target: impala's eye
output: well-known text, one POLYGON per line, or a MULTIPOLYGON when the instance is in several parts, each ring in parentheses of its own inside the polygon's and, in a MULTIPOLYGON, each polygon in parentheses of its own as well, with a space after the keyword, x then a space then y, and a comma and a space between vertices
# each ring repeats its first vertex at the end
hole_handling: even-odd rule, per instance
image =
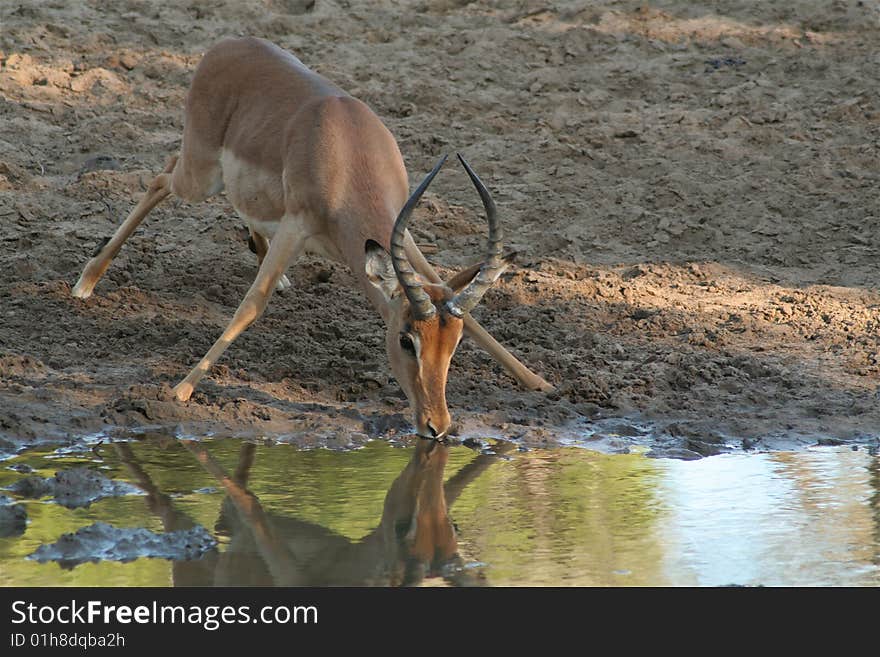
POLYGON ((416 355, 415 346, 414 342, 412 338, 409 334, 405 333, 401 333, 399 339, 400 345, 403 350, 408 352, 414 356, 416 355))

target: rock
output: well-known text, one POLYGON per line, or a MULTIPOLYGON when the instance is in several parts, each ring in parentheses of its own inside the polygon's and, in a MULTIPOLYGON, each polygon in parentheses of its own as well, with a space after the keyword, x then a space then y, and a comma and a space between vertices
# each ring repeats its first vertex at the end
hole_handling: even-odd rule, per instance
POLYGON ((59 472, 53 478, 42 478, 37 476, 27 477, 12 484, 8 489, 17 494, 27 498, 37 499, 49 496, 53 497, 55 502, 67 508, 87 507, 94 501, 107 497, 143 494, 141 490, 134 486, 125 482, 110 480, 99 473, 86 467, 81 467, 59 472))
POLYGON ((482 449, 484 445, 482 441, 476 438, 472 437, 468 437, 462 441, 462 445, 471 449, 482 449))
POLYGON ((630 318, 636 321, 640 321, 651 317, 658 313, 658 311, 653 309, 639 308, 635 310, 630 314, 630 318))
POLYGON ((16 536, 24 533, 26 527, 27 515, 23 505, 15 503, 12 499, 6 496, 0 495, 0 537, 7 537, 16 536))
POLYGON ((123 53, 119 58, 119 64, 127 70, 132 70, 137 66, 138 60, 135 56, 129 53, 123 53))
POLYGON ((79 170, 80 175, 96 171, 109 170, 117 170, 121 169, 121 165, 118 160, 108 155, 100 154, 89 158, 82 164, 79 170))
POLYGON ((697 460, 704 457, 700 454, 688 449, 675 447, 669 448, 662 448, 656 447, 644 455, 649 458, 668 458, 682 460, 697 460))
POLYGON ((181 560, 197 559, 216 548, 217 540, 202 526, 159 534, 143 528, 119 528, 99 522, 71 533, 63 534, 55 543, 43 545, 26 558, 42 563, 54 560, 67 569, 85 562, 114 561, 129 562, 141 557, 181 560))

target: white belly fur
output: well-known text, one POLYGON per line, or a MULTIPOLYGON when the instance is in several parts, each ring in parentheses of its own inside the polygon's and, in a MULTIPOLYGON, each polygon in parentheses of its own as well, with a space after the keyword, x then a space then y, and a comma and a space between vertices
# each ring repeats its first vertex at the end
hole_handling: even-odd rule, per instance
POLYGON ((261 226, 253 225, 254 229, 267 237, 271 237, 277 228, 278 220, 284 213, 284 195, 280 172, 273 172, 240 159, 227 149, 223 149, 220 158, 224 184, 228 198, 241 216, 259 222, 261 226))
MULTIPOLYGON (((303 247, 305 252, 339 262, 344 262, 342 254, 332 242, 323 235, 313 235, 307 238, 303 247)), ((271 240, 275 234, 282 221, 289 221, 302 226, 300 217, 284 217, 279 221, 261 221, 248 216, 236 209, 238 214, 252 230, 271 240)))
POLYGON ((269 239, 273 238, 280 224, 280 221, 265 221, 253 218, 245 214, 236 208, 239 215, 254 231, 269 239))
MULTIPOLYGON (((230 150, 223 149, 221 156, 221 163, 227 194, 239 215, 252 230, 271 240, 277 231, 281 221, 292 222, 304 227, 303 218, 281 215, 281 219, 268 219, 264 217, 276 215, 279 208, 283 209, 283 192, 280 178, 274 174, 237 158, 230 150)), ((305 241, 304 250, 309 253, 337 261, 343 261, 342 255, 333 243, 323 235, 312 235, 305 241)))

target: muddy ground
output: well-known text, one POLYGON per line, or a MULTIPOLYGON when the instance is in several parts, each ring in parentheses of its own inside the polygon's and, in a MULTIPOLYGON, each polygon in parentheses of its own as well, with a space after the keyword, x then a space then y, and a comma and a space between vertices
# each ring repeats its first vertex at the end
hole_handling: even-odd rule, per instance
MULTIPOLYGON (((112 231, 180 143, 183 99, 193 70, 204 50, 225 35, 256 35, 282 45, 372 107, 397 137, 412 179, 419 179, 441 152, 463 151, 495 194, 517 263, 474 314, 503 343, 559 388, 549 395, 523 391, 477 347, 465 340, 453 363, 447 396, 463 435, 502 435, 534 445, 575 440, 613 450, 646 443, 658 454, 711 454, 724 449, 794 447, 839 440, 876 446, 880 365, 878 146, 880 119, 877 80, 878 1, 802 0, 792 3, 637 1, 388 1, 217 0, 185 1, 4 1, 0 16, 0 448, 129 428, 281 437, 305 444, 343 446, 406 429, 406 404, 386 365, 381 321, 366 305, 343 266, 307 257, 291 268, 292 290, 274 296, 265 315, 234 344, 188 404, 173 402, 169 391, 217 338, 254 277, 257 266, 225 197, 195 206, 174 200, 159 207, 128 242, 88 301, 71 298, 70 288, 93 250, 112 231)), ((479 202, 462 171, 448 165, 417 212, 414 233, 446 273, 477 258, 484 239, 479 202)))

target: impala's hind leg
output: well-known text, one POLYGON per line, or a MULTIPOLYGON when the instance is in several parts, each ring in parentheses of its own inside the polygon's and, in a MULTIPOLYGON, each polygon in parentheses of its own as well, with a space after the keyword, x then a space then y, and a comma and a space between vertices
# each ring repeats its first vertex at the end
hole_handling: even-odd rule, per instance
POLYGON ((177 156, 170 159, 163 172, 152 181, 145 195, 115 232, 111 239, 104 244, 87 264, 72 291, 73 296, 84 299, 89 297, 98 281, 105 272, 125 241, 135 230, 149 212, 171 193, 171 174, 177 162, 177 156))
POLYGON ((256 278, 226 329, 199 363, 174 389, 177 400, 184 401, 189 399, 195 386, 208 372, 232 342, 254 321, 261 315, 267 305, 268 299, 288 267, 302 252, 306 236, 298 222, 284 221, 275 235, 261 264, 256 278))
MULTIPOLYGON (((250 250, 257 255, 258 261, 258 265, 262 265, 263 260, 269 248, 269 240, 249 226, 249 235, 248 242, 250 250)), ((283 291, 291 287, 291 282, 285 274, 282 275, 275 287, 279 291, 283 291)))

